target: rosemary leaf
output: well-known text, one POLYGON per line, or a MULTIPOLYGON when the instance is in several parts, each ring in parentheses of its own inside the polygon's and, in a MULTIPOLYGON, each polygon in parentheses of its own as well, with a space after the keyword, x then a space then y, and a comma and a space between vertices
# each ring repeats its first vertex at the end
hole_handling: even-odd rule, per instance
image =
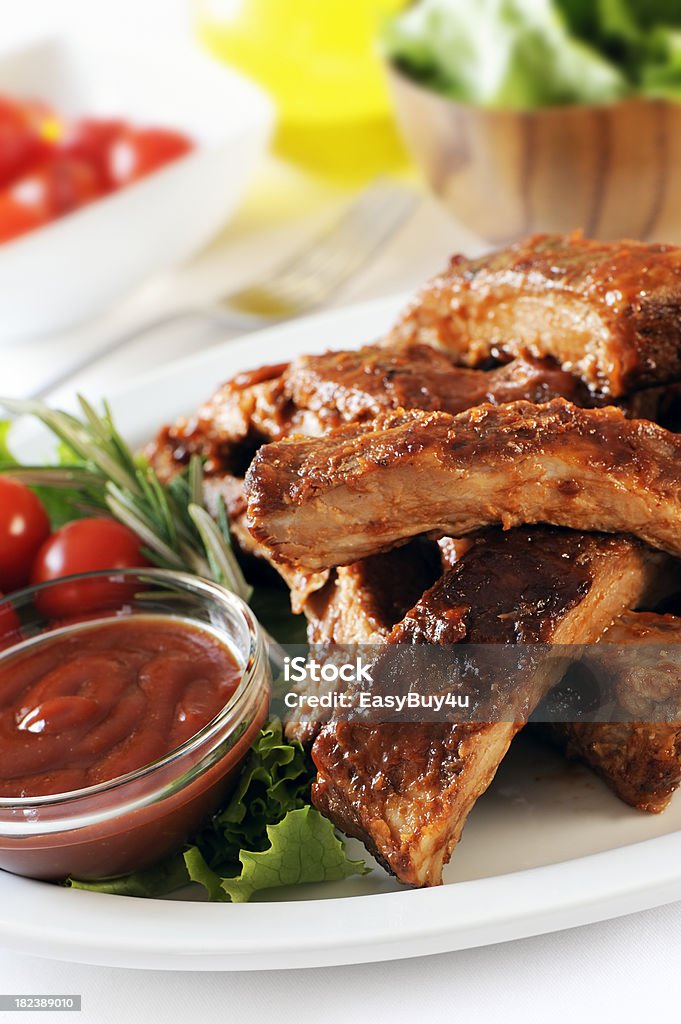
POLYGON ((231 547, 226 545, 224 539, 215 522, 204 508, 197 505, 191 504, 188 510, 204 544, 210 565, 213 572, 221 582, 244 600, 249 601, 252 594, 252 588, 247 584, 231 547))

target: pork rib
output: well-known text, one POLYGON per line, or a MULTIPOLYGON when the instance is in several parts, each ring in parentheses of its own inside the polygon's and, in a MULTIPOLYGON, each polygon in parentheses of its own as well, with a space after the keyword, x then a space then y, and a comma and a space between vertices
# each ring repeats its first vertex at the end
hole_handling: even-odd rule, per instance
MULTIPOLYGON (((654 657, 647 661, 642 650, 625 665, 620 653, 613 659, 612 693, 617 703, 613 723, 555 723, 542 727, 569 757, 582 760, 599 774, 621 800, 641 810, 656 813, 663 811, 681 782, 681 684, 679 680, 679 657, 664 657, 663 648, 681 643, 681 618, 653 613, 627 612, 611 625, 601 639, 602 644, 627 645, 655 644, 654 657)), ((608 665, 608 654, 599 657, 599 666, 608 665)))
POLYGON ((603 243, 585 239, 581 234, 533 236, 509 248, 473 261, 455 256, 446 271, 427 285, 392 332, 391 342, 420 342, 441 347, 462 364, 476 367, 500 351, 514 355, 524 348, 537 356, 552 356, 566 369, 583 379, 594 389, 616 397, 649 385, 681 378, 681 249, 667 245, 649 245, 638 242, 603 243))
MULTIPOLYGON (((487 788, 521 723, 419 724, 384 724, 332 721, 324 726, 312 749, 319 776, 312 792, 315 805, 347 834, 359 837, 401 881, 415 885, 437 885, 475 801, 487 788)), ((526 528, 503 533, 492 531, 483 543, 474 544, 458 564, 430 589, 388 637, 388 643, 515 643, 519 641, 568 644, 594 642, 620 612, 639 603, 654 587, 661 557, 635 541, 545 528, 526 528)), ((557 680, 544 672, 524 679, 524 697, 530 710, 557 680)))
MULTIPOLYGON (((502 403, 522 398, 539 403, 561 396, 589 407, 597 403, 583 383, 548 359, 538 360, 522 355, 503 366, 486 371, 454 366, 446 355, 425 345, 393 346, 368 345, 360 349, 302 356, 290 362, 240 374, 223 384, 192 418, 181 418, 175 425, 163 427, 147 453, 161 479, 169 479, 194 453, 203 456, 207 475, 244 472, 259 445, 297 433, 317 437, 345 423, 369 421, 380 412, 405 407, 456 413, 482 402, 502 403)), ((658 408, 660 395, 645 395, 645 407, 658 408)))
POLYGON ((284 373, 284 386, 295 407, 317 415, 322 426, 315 434, 323 433, 344 423, 361 422, 373 418, 381 412, 405 408, 456 413, 485 402, 496 404, 522 399, 542 403, 554 397, 565 397, 576 403, 591 406, 596 402, 580 379, 564 371, 550 359, 534 359, 522 353, 505 365, 486 370, 454 366, 450 358, 430 346, 414 344, 388 347, 373 345, 354 350, 329 352, 321 355, 302 356, 293 361, 284 373))
POLYGON ((371 425, 342 428, 321 439, 293 438, 261 448, 250 468, 246 482, 249 529, 277 561, 315 571, 352 562, 400 544, 419 534, 462 536, 484 526, 543 522, 584 530, 634 534, 651 545, 681 556, 681 438, 647 421, 629 421, 618 409, 583 410, 559 398, 542 407, 521 401, 500 407, 480 406, 454 417, 442 413, 404 412, 381 417, 371 425))

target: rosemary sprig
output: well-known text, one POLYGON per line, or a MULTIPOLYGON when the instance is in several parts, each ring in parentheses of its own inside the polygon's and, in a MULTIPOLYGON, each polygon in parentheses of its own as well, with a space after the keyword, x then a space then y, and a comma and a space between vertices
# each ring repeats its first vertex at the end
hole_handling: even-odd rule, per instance
POLYGON ((234 554, 225 506, 222 501, 216 521, 210 516, 204 506, 202 462, 198 456, 193 457, 185 471, 164 486, 151 466, 139 460, 117 430, 107 403, 101 415, 83 398, 78 397, 82 419, 35 401, 0 399, 0 404, 14 415, 32 415, 45 425, 74 455, 75 464, 67 466, 11 467, 11 473, 31 485, 66 489, 77 494, 77 510, 96 514, 106 511, 131 529, 140 537, 150 561, 161 567, 182 570, 215 580, 248 602, 252 593, 234 554))

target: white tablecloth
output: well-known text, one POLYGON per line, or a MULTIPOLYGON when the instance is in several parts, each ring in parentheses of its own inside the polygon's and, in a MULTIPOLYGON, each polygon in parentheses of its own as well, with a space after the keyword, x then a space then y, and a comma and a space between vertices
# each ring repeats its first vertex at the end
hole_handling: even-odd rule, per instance
MULTIPOLYGON (((290 1022, 294 1024, 431 1024, 470 1022, 476 1024, 604 1024, 610 1020, 619 1024, 675 1024, 679 1019, 677 985, 681 931, 681 904, 544 937, 440 956, 382 964, 312 970, 192 974, 184 972, 166 973, 85 967, 0 953, 0 992, 82 993, 83 1013, 59 1017, 85 1024, 213 1024, 290 1022)), ((17 1019, 45 1024, 45 1014, 27 1012, 17 1019)))
MULTIPOLYGON (((681 904, 606 923, 493 947, 412 961, 309 971, 266 971, 256 975, 141 972, 66 964, 0 952, 0 993, 82 993, 82 1020, 94 1024, 128 1022, 273 1021, 285 1017, 295 1022, 454 1020, 521 1022, 603 1021, 678 1020, 675 986, 681 949, 681 904)), ((281 168, 270 164, 238 219, 212 248, 186 270, 150 284, 99 321, 54 339, 34 340, 0 352, 3 391, 23 395, 45 383, 57 364, 75 358, 160 311, 208 301, 273 264, 311 230, 330 202, 339 202, 339 196, 305 182, 281 168), (288 197, 284 205, 270 199, 277 194, 288 197), (263 211, 263 195, 269 195, 271 206, 263 211), (287 218, 300 213, 292 229, 287 218)), ((429 201, 425 199, 414 218, 400 231, 373 266, 335 296, 334 306, 413 288, 439 267, 453 249, 477 250, 479 243, 453 224, 429 201)), ((184 0, 118 0, 114 5, 81 0, 0 0, 3 44, 10 35, 60 24, 92 32, 135 21, 136 31, 179 36, 188 18, 184 0)), ((56 401, 80 389, 90 394, 106 393, 131 376, 224 337, 179 329, 127 348, 61 388, 56 401)), ((27 1012, 21 1020, 44 1020, 44 1014, 27 1012)), ((216 382, 206 381, 207 393, 216 382)))

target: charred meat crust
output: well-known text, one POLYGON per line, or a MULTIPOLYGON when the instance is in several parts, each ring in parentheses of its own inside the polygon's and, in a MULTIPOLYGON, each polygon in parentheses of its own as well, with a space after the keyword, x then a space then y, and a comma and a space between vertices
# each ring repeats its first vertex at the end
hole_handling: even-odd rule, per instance
POLYGON ((647 421, 630 421, 617 409, 583 410, 559 398, 542 407, 521 401, 498 407, 483 405, 454 417, 443 413, 399 412, 378 418, 372 425, 344 427, 321 439, 293 438, 267 446, 257 454, 246 479, 249 529, 276 561, 315 570, 346 564, 398 545, 418 534, 462 536, 487 525, 500 524, 507 528, 525 523, 545 522, 581 530, 632 533, 653 546, 681 556, 681 438, 647 421))
MULTIPOLYGON (((645 670, 613 680, 613 694, 620 702, 612 717, 622 719, 611 723, 556 723, 532 727, 556 744, 569 758, 581 760, 594 770, 621 800, 644 812, 662 813, 681 782, 681 686, 678 681, 678 660, 672 659, 651 671, 645 670), (666 721, 654 721, 661 711, 666 721)), ((411 605, 407 598, 411 582, 423 567, 424 552, 413 542, 406 546, 336 571, 326 589, 311 597, 305 608, 311 620, 310 637, 312 643, 365 644, 383 640, 411 605), (394 595, 401 596, 402 614, 398 614, 394 595)), ((606 632, 601 640, 619 645, 631 643, 681 643, 681 617, 639 612, 625 612, 606 632)), ((307 743, 314 741, 324 721, 294 712, 286 724, 287 737, 307 743)), ((483 542, 479 537, 457 541, 447 537, 439 543, 444 570, 456 565, 473 544, 483 542)))
MULTIPOLYGON (((590 392, 583 382, 548 359, 535 359, 523 353, 505 365, 486 370, 455 367, 448 356, 426 345, 392 346, 371 345, 360 349, 297 357, 291 364, 281 364, 238 375, 220 387, 192 418, 182 418, 174 425, 164 426, 146 452, 162 480, 170 479, 195 453, 203 456, 207 475, 242 475, 260 445, 297 433, 318 436, 346 423, 364 422, 385 411, 403 407, 457 413, 487 401, 496 405, 523 399, 541 404, 559 396, 585 407, 603 406, 607 400, 590 392)), ((656 419, 673 401, 672 388, 649 388, 619 402, 626 414, 656 419)))
POLYGON ((611 243, 588 240, 578 232, 567 235, 538 235, 480 259, 453 258, 447 270, 425 287, 390 335, 392 343, 419 342, 441 347, 460 363, 475 367, 499 352, 514 355, 524 348, 537 357, 553 356, 563 368, 582 378, 591 388, 618 397, 647 386, 681 378, 681 248, 630 241, 611 243))
MULTIPOLYGON (((319 776, 312 792, 315 805, 346 833, 358 837, 401 880, 412 885, 437 885, 471 808, 490 783, 520 724, 511 722, 457 725, 397 724, 374 725, 333 720, 323 728, 312 749, 319 776)), ((595 641, 613 618, 642 599, 654 583, 660 557, 634 541, 539 528, 490 534, 485 543, 476 544, 421 600, 390 635, 388 642, 481 642, 512 643, 521 638, 557 643, 586 643, 595 641)), ((557 680, 542 676, 525 680, 527 704, 532 707, 557 680)))
POLYGON ((188 462, 192 455, 199 454, 205 461, 206 474, 226 473, 241 477, 260 444, 289 434, 294 411, 284 387, 283 376, 287 363, 281 363, 238 375, 225 383, 202 405, 194 416, 181 418, 175 424, 163 427, 153 443, 149 445, 146 454, 161 479, 168 479, 188 462))

